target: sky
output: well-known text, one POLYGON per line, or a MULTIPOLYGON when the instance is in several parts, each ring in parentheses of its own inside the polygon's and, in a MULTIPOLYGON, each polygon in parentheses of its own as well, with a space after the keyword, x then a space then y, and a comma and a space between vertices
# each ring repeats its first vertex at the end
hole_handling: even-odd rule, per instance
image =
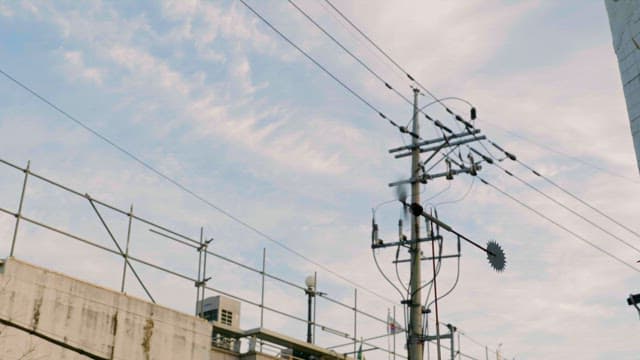
MULTIPOLYGON (((133 205, 135 214, 192 238, 213 238, 210 250, 259 269, 265 249, 267 272, 301 286, 308 275, 318 273, 318 291, 384 319, 394 308, 401 323, 400 297, 376 268, 370 245, 372 207, 383 239, 395 240, 402 211, 387 183, 408 177, 410 161, 391 157, 387 150, 412 141, 277 35, 239 1, 201 1, 110 2, 94 1, 0 1, 0 69, 123 149, 213 204, 208 206, 86 130, 4 76, 0 76, 0 158, 23 167, 30 161, 32 171, 126 211, 133 205)), ((556 183, 637 232, 640 186, 623 93, 603 0, 532 1, 334 1, 334 5, 436 96, 465 98, 478 109, 476 124, 483 134, 556 183)), ((506 252, 506 271, 494 272, 481 251, 463 243, 458 285, 438 303, 441 321, 461 328, 461 353, 484 360, 486 344, 492 359, 497 348, 509 359, 636 359, 638 351, 638 314, 624 300, 638 289, 638 273, 466 174, 449 181, 437 178, 421 188, 425 207, 437 208, 440 219, 481 244, 495 239, 506 252)), ((409 124, 413 109, 316 28, 288 2, 247 0, 248 4, 352 90, 399 125, 409 124)), ((16 244, 15 257, 119 290, 123 260, 22 221, 16 244)), ((115 248, 87 200, 30 178, 23 207, 24 215, 115 248)), ((640 254, 486 162, 479 176, 638 270, 640 254)), ((402 95, 412 99, 411 82, 340 18, 324 0, 300 0, 294 2, 402 95)), ((130 248, 131 254, 193 277, 197 274, 197 252, 150 232, 148 224, 133 222, 130 248)), ((260 326, 260 311, 249 302, 260 303, 261 277, 211 256, 207 265, 210 286, 251 301, 242 305, 242 329, 260 326)), ((135 266, 157 302, 192 314, 196 293, 193 284, 140 265, 135 266)), ((622 229, 508 159, 500 165, 633 246, 640 247, 639 236, 622 229)), ((307 315, 304 291, 267 278, 264 305, 303 318, 307 315)), ((318 298, 317 322, 354 336, 353 311, 318 298)), ((0 207, 16 212, 24 173, 0 165, 0 207)), ((263 326, 304 340, 306 324, 266 310, 263 326)), ((100 212, 121 244, 127 236, 127 217, 101 207, 100 212)), ((0 256, 8 256, 16 220, 11 215, 0 214, 0 256)), ((356 330, 357 338, 384 334, 386 325, 359 315, 356 330)), ((457 275, 456 260, 445 260, 437 280, 440 294, 450 288, 457 275)), ((395 251, 388 249, 376 251, 383 272, 399 287, 393 263, 395 251)), ((315 342, 328 347, 349 341, 318 328, 315 342)), ((456 122, 436 104, 424 111, 456 130, 456 122)), ((145 294, 129 273, 125 291, 144 299, 145 294)), ((423 138, 439 137, 432 124, 420 117, 423 138)), ((446 104, 465 117, 469 105, 455 99, 446 104)), ((455 251, 455 237, 444 236, 444 252, 455 251)), ((387 359, 385 352, 370 351, 367 359, 387 359)), ((401 266, 397 275, 406 283, 409 270, 401 266)), ((370 342, 383 348, 392 347, 384 338, 370 342)), ((422 105, 434 100, 427 93, 418 97, 422 105)), ((395 346, 401 353, 405 339, 398 335, 395 346)), ((423 267, 423 279, 431 279, 430 266, 423 267)), ((435 348, 432 344, 425 358, 433 358, 435 348)), ((495 157, 501 153, 485 143, 495 157)), ((353 351, 352 344, 336 351, 353 351)))

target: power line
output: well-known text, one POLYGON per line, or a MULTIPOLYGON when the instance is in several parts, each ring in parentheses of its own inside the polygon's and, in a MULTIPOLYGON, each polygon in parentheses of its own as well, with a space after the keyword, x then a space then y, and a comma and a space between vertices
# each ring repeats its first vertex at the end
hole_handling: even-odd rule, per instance
MULTIPOLYGON (((408 77, 412 81, 419 85, 421 89, 429 95, 449 112, 456 116, 444 103, 422 84, 417 80, 403 67, 395 60, 352 21, 329 0, 324 1, 349 24, 354 29, 372 45, 400 71, 408 77)), ((577 157, 572 156, 536 142, 528 138, 514 132, 504 129, 490 121, 485 121, 507 133, 522 139, 542 148, 580 162, 599 171, 607 173, 610 175, 615 176, 636 184, 640 184, 640 181, 635 180, 587 162, 577 157)), ((608 218, 608 215, 600 214, 608 218)), ((632 232, 637 235, 637 232, 631 231, 632 232)), ((486 151, 489 151, 483 145, 486 151)), ((625 229, 629 230, 628 228, 623 226, 625 229)))
MULTIPOLYGON (((338 14, 354 28, 402 72, 406 74, 408 78, 416 83, 428 94, 432 97, 450 113, 452 113, 460 121, 459 117, 455 114, 445 105, 430 91, 414 78, 405 70, 361 30, 347 17, 328 0, 325 0, 338 14)), ((302 12, 304 16, 336 43, 340 47, 351 56, 374 76, 383 83, 387 87, 403 98, 408 102, 411 102, 396 91, 391 86, 360 59, 347 49, 331 35, 314 21, 313 19, 290 0, 288 1, 297 9, 302 12)), ((571 233, 595 248, 613 257, 619 261, 637 271, 639 270, 626 263, 605 250, 588 241, 572 231, 540 213, 532 208, 512 197, 508 194, 496 188, 498 190, 521 204, 554 224, 571 233)), ((564 207, 581 218, 634 249, 638 251, 638 249, 629 244, 625 241, 614 235, 580 214, 560 203, 553 198, 549 197, 553 201, 564 207)), ((541 192, 536 188, 529 184, 523 181, 526 185, 548 197, 546 194, 541 192)), ((491 152, 482 144, 484 151, 491 152)), ((486 184, 493 186, 481 178, 481 180, 486 184)), ((431 120, 426 113, 428 120, 431 120)))
POLYGON ((157 169, 131 152, 124 148, 59 107, 26 85, 7 73, 2 69, 0 69, 1 74, 61 114, 65 117, 108 144, 115 148, 122 153, 158 176, 169 182, 196 199, 230 219, 255 233, 261 237, 271 242, 310 263, 332 274, 338 278, 379 298, 391 303, 396 302, 349 279, 335 271, 308 257, 279 241, 257 228, 220 207, 171 177, 157 169))
POLYGON ((513 201, 517 203, 539 216, 578 239, 604 254, 610 257, 625 266, 635 271, 640 273, 640 269, 625 261, 608 251, 597 245, 558 222, 552 219, 536 209, 501 189, 479 176, 477 176, 480 180, 480 181, 496 190, 513 201))
MULTIPOLYGON (((23 85, 0 69, 1 73, 8 77, 29 92, 84 128, 100 138, 142 165, 166 180, 172 183, 199 200, 202 201, 233 220, 250 229, 263 237, 271 241, 302 258, 324 269, 348 282, 360 287, 369 292, 367 288, 362 287, 335 273, 267 235, 254 227, 208 201, 169 177, 160 172, 147 163, 137 157, 99 133, 82 123, 65 112, 39 95, 23 85)), ((328 71, 321 65, 290 41, 281 33, 267 22, 270 27, 284 38, 293 46, 300 51, 346 89, 387 120, 400 129, 402 128, 386 117, 367 101, 328 71)), ((408 100, 394 89, 378 75, 374 72, 370 71, 375 76, 397 94, 407 100, 408 100)), ((259 15, 242 0, 239 0, 246 6, 257 16, 266 22, 266 20, 259 15)), ((436 97, 420 84, 420 86, 446 108, 436 97)), ((369 69, 367 65, 359 61, 364 66, 369 69)), ((351 54, 344 46, 343 49, 351 54)), ((373 294, 380 297, 381 296, 374 293, 373 294)), ((411 78, 408 72, 407 75, 411 78)), ((329 4, 333 5, 327 0, 329 4)), ((328 36, 332 36, 327 33, 328 36)))
POLYGON ((347 31, 352 38, 360 44, 365 46, 361 47, 367 51, 374 56, 378 63, 392 70, 392 74, 396 77, 402 82, 406 81, 406 77, 402 74, 397 71, 395 67, 391 64, 377 51, 366 45, 365 41, 362 38, 358 33, 354 31, 353 27, 347 26, 344 21, 344 19, 341 20, 341 18, 323 2, 319 2, 320 5, 326 13, 330 15, 341 27, 347 31))
MULTIPOLYGON (((508 175, 517 179, 530 188, 544 196, 558 205, 564 208, 600 230, 608 234, 629 247, 639 252, 640 250, 626 241, 606 230, 596 223, 563 204, 522 179, 516 175, 508 171, 493 161, 488 161, 487 155, 483 155, 473 148, 468 146, 468 148, 477 154, 481 155, 488 162, 503 170, 508 175)), ((636 271, 640 272, 640 269, 622 260, 616 256, 601 248, 574 232, 555 221, 551 219, 519 200, 478 176, 481 181, 497 190, 513 200, 566 231, 593 247, 597 249, 636 271)), ((538 176, 543 176, 538 172, 518 160, 516 156, 510 153, 491 141, 489 141, 492 145, 505 154, 506 158, 518 162, 538 176)), ((601 212, 571 193, 563 189, 556 184, 556 186, 574 197, 596 211, 601 212)), ((611 218, 611 220, 629 230, 627 227, 616 221, 611 218)), ((547 181, 552 182, 549 178, 547 181)))
MULTIPOLYGON (((410 79, 408 80, 415 81, 415 79, 400 65, 389 55, 381 48, 364 32, 356 25, 341 11, 329 0, 324 1, 335 11, 350 25, 361 35, 382 54, 386 58, 398 69, 410 79)), ((435 101, 437 99, 434 97, 435 101)), ((430 94, 432 97, 434 96, 430 94)))
POLYGON ((287 1, 296 9, 310 22, 317 28, 321 31, 328 37, 338 46, 345 52, 348 54, 362 66, 372 75, 385 85, 384 86, 388 89, 391 90, 398 96, 405 100, 408 104, 412 105, 412 101, 397 90, 393 87, 376 72, 361 59, 352 52, 346 48, 343 44, 332 35, 323 27, 317 22, 306 12, 302 9, 292 0, 287 1))
MULTIPOLYGON (((329 0, 324 1, 349 24, 354 29, 362 36, 386 58, 400 71, 407 76, 407 78, 414 82, 424 91, 434 99, 438 103, 445 108, 445 110, 453 115, 455 119, 462 122, 466 125, 469 124, 461 121, 461 117, 457 115, 437 97, 419 81, 409 74, 409 72, 395 60, 352 21, 329 0)), ((628 178, 628 177, 611 172, 611 171, 587 162, 582 159, 572 156, 566 154, 538 143, 514 132, 503 129, 497 125, 489 121, 486 121, 489 123, 512 135, 520 138, 533 144, 545 149, 572 159, 595 169, 626 180, 636 184, 640 184, 640 181, 628 178)), ((489 153, 491 152, 481 143, 481 146, 489 153)), ((608 218, 610 217, 602 213, 600 214, 608 218)), ((629 230, 628 228, 622 225, 625 229, 629 230)), ((633 233, 637 235, 637 233, 631 230, 633 233)))
POLYGON ((288 37, 278 29, 269 21, 243 0, 238 0, 249 10, 290 45, 297 50, 310 61, 355 97, 385 120, 387 120, 390 124, 398 129, 402 133, 408 134, 415 138, 419 137, 410 131, 405 127, 400 125, 387 116, 370 102, 346 84, 319 62, 295 43, 288 37))
POLYGON ((415 78, 397 62, 385 51, 379 46, 363 31, 356 25, 342 12, 329 0, 324 1, 335 11, 348 23, 372 45, 381 53, 399 70, 406 75, 408 79, 417 84, 420 88, 437 102, 448 112, 453 115, 456 120, 463 122, 466 126, 471 125, 463 120, 460 116, 456 114, 448 107, 433 93, 415 78))
POLYGON ((553 197, 547 194, 538 188, 526 181, 520 177, 494 162, 493 165, 497 167, 503 171, 507 175, 516 179, 523 184, 546 198, 561 207, 575 215, 579 217, 583 220, 588 223, 622 243, 639 253, 640 253, 640 249, 631 244, 623 239, 612 233, 593 221, 584 216, 561 202, 553 197))
POLYGON ((452 204, 457 203, 464 200, 471 192, 475 183, 475 177, 473 177, 471 182, 469 186, 463 195, 456 199, 452 200, 443 201, 438 203, 433 204, 434 208, 436 208, 442 205, 448 205, 452 204))
MULTIPOLYGON (((530 166, 523 162, 514 155, 511 154, 491 141, 489 141, 492 145, 501 151, 511 160, 516 162, 520 165, 526 169, 530 171, 535 175, 545 180, 545 181, 561 191, 599 214, 607 219, 617 225, 636 236, 636 237, 640 238, 640 233, 634 230, 615 219, 611 216, 605 213, 581 198, 577 195, 556 183, 547 176, 544 175, 530 166)), ((472 149, 471 150, 477 153, 478 152, 472 149)))
POLYGON ((511 136, 521 139, 547 151, 554 153, 575 161, 579 162, 584 165, 588 167, 592 168, 600 172, 605 173, 611 176, 619 178, 635 184, 640 184, 640 181, 625 176, 586 161, 576 156, 570 155, 564 152, 558 150, 548 145, 542 144, 516 132, 508 130, 489 120, 483 119, 483 121, 511 136))
MULTIPOLYGON (((413 105, 413 102, 393 87, 376 72, 361 59, 348 49, 339 41, 302 9, 291 0, 287 1, 317 28, 321 31, 328 37, 338 46, 355 60, 388 89, 393 91, 397 96, 404 100, 408 104, 413 105)), ((433 118, 424 111, 424 107, 418 109, 418 111, 424 115, 427 120, 431 121, 434 125, 442 130, 450 130, 442 124, 439 120, 433 118)), ((473 125, 465 120, 461 117, 445 106, 446 111, 454 116, 455 120, 464 124, 466 129, 473 128, 473 125)), ((436 99, 436 101, 442 103, 440 99, 436 99)), ((412 135, 416 137, 417 133, 412 135)), ((434 96, 430 93, 429 93, 432 97, 434 96)), ((428 92, 425 88, 424 90, 428 92)))
POLYGON ((573 193, 559 185, 546 176, 528 166, 520 160, 516 160, 519 164, 529 170, 535 175, 542 178, 550 184, 594 211, 631 233, 640 238, 640 233, 637 232, 600 210, 596 207, 590 204, 573 193))

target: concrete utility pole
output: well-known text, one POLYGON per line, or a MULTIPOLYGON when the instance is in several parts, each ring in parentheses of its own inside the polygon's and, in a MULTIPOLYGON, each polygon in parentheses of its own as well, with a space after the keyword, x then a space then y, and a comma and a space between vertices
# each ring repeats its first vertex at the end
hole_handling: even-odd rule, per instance
MULTIPOLYGON (((411 267, 410 288, 411 292, 410 305, 410 322, 409 327, 411 330, 409 340, 409 360, 422 360, 424 347, 423 338, 421 294, 421 269, 420 228, 419 224, 420 218, 412 213, 411 224, 411 238, 410 257, 411 267)), ((417 176, 420 170, 420 148, 418 144, 419 130, 418 111, 419 113, 418 102, 419 90, 414 88, 413 126, 412 131, 414 135, 412 139, 412 162, 410 179, 414 179, 411 183, 411 204, 420 204, 420 193, 418 177, 417 176)))
MULTIPOLYGON (((401 247, 409 248, 409 259, 399 259, 397 254, 394 264, 410 262, 410 283, 408 289, 411 295, 400 302, 408 307, 409 319, 407 326, 407 338, 408 360, 423 360, 425 341, 436 340, 438 360, 442 359, 437 301, 436 262, 446 258, 460 258, 460 241, 464 240, 488 254, 490 263, 494 269, 501 271, 504 267, 504 254, 497 243, 491 241, 485 248, 452 228, 432 214, 425 212, 420 199, 420 184, 439 178, 453 179, 455 174, 468 173, 474 177, 481 168, 481 161, 493 162, 491 158, 471 148, 465 161, 459 152, 460 162, 448 156, 462 145, 486 139, 474 126, 448 108, 447 112, 454 115, 456 120, 465 123, 465 130, 455 133, 437 120, 427 117, 434 125, 442 130, 442 137, 424 140, 420 136, 418 115, 422 110, 418 105, 419 90, 414 88, 413 115, 413 125, 411 130, 391 122, 401 132, 412 136, 411 144, 390 149, 389 153, 397 159, 411 156, 411 173, 409 179, 396 181, 388 184, 389 187, 397 187, 398 201, 402 203, 405 212, 411 213, 411 236, 409 242, 402 232, 402 221, 399 222, 399 241, 384 241, 379 237, 378 226, 375 220, 375 209, 373 209, 371 243, 374 256, 377 249, 392 247, 396 248, 396 255, 401 247), (422 306, 422 295, 421 260, 431 260, 433 268, 433 283, 435 300, 436 336, 424 336, 424 314, 430 311, 422 306), (443 239, 440 229, 455 235, 458 240, 457 253, 442 256, 442 245, 438 242, 439 252, 435 252, 435 242, 443 239), (420 242, 431 241, 432 253, 430 257, 422 257, 420 242), (446 171, 427 173, 426 166, 433 160, 430 170, 444 160, 446 165, 446 171), (427 228, 426 235, 422 239, 420 233, 420 221, 423 217, 427 228), (411 199, 407 202, 407 195, 403 185, 411 183, 411 199), (423 164, 420 156, 422 152, 431 153, 423 164), (471 152, 481 157, 480 161, 476 161, 471 152), (438 154, 442 155, 440 159, 435 158, 438 154), (442 154, 446 149, 452 149, 442 154), (434 233, 434 223, 437 229, 434 233), (458 168, 452 168, 452 164, 458 168)), ((441 337, 451 339, 453 348, 453 332, 441 337)), ((395 287, 382 270, 378 267, 384 278, 395 287)), ((475 108, 471 108, 471 120, 475 119, 475 108)))

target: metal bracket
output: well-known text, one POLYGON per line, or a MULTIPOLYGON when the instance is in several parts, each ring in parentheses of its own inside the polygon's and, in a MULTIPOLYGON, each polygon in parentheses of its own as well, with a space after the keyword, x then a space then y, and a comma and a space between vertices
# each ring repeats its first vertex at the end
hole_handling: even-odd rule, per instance
POLYGON ((442 142, 448 142, 449 140, 464 137, 471 135, 475 135, 481 132, 478 128, 471 131, 467 131, 450 135, 443 138, 444 137, 422 141, 414 145, 413 144, 395 148, 389 150, 389 153, 393 153, 398 152, 404 150, 411 150, 415 148, 419 148, 421 146, 435 144, 442 142))
POLYGON ((432 174, 425 174, 413 177, 409 179, 393 182, 388 184, 389 187, 392 187, 407 184, 418 182, 423 182, 424 184, 428 180, 437 179, 435 178, 445 177, 453 175, 457 175, 463 173, 472 173, 482 169, 481 165, 477 162, 474 167, 470 168, 466 167, 463 167, 459 169, 453 169, 450 171, 440 173, 432 174))
MULTIPOLYGON (((432 257, 421 257, 421 261, 427 260, 431 260, 436 259, 436 260, 448 258, 458 258, 462 255, 458 254, 454 254, 456 255, 447 255, 432 257)), ((391 263, 397 264, 395 263, 403 263, 412 261, 409 259, 404 259, 402 260, 395 260, 391 263)))
POLYGON ((396 241, 398 242, 386 243, 372 244, 372 249, 384 248, 388 247, 392 247, 400 245, 410 245, 416 243, 424 242, 429 241, 442 240, 442 236, 438 235, 436 236, 432 236, 424 238, 420 238, 416 241, 412 240, 396 241))
MULTIPOLYGON (((479 136, 472 135, 472 138, 465 138, 455 141, 447 141, 444 143, 436 146, 432 146, 425 148, 420 148, 420 153, 430 152, 443 149, 449 147, 461 145, 477 141, 486 139, 486 136, 483 135, 479 136)), ((411 152, 407 152, 398 154, 393 157, 397 158, 401 158, 409 156, 413 153, 411 152)))

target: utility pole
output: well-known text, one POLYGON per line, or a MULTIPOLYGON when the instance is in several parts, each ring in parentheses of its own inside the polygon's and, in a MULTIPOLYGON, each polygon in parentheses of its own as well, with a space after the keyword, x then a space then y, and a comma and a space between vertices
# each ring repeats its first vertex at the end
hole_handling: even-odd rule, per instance
MULTIPOLYGON (((423 321, 421 299, 421 264, 420 227, 419 225, 420 217, 412 213, 411 220, 411 235, 410 260, 411 264, 410 279, 410 289, 411 293, 410 304, 410 315, 409 360, 423 360, 423 355, 424 345, 422 337, 423 334, 422 319, 423 321)), ((411 183, 411 203, 416 204, 420 204, 420 193, 418 176, 420 169, 420 148, 418 144, 419 138, 418 103, 419 89, 413 88, 414 97, 413 118, 412 122, 413 126, 412 131, 414 135, 412 138, 412 162, 410 179, 414 179, 411 183)))
MULTIPOLYGON (((437 213, 433 214, 425 212, 420 200, 420 185, 439 178, 453 179, 455 175, 466 173, 474 177, 481 168, 480 162, 493 162, 491 158, 470 147, 465 160, 460 151, 460 146, 486 139, 473 125, 447 108, 447 112, 454 115, 456 120, 465 124, 463 132, 455 133, 439 121, 425 115, 442 133, 441 137, 425 140, 420 137, 419 114, 422 110, 418 105, 419 90, 414 88, 412 130, 394 124, 403 133, 411 135, 412 139, 411 144, 390 149, 389 153, 397 159, 411 156, 411 173, 409 178, 389 183, 388 187, 396 187, 399 202, 403 205, 404 214, 411 213, 411 235, 409 240, 402 234, 402 220, 399 221, 399 241, 385 241, 379 237, 379 229, 375 219, 375 209, 373 209, 371 243, 374 256, 377 249, 392 247, 396 248, 396 259, 392 263, 410 263, 410 280, 408 288, 408 298, 402 297, 401 304, 406 306, 409 313, 409 321, 407 325, 407 340, 408 360, 423 360, 425 341, 436 340, 438 360, 443 359, 439 343, 441 338, 450 338, 453 346, 453 333, 441 336, 439 330, 437 292, 435 290, 436 336, 425 336, 423 328, 425 314, 429 312, 422 304, 422 290, 421 261, 431 260, 433 267, 433 285, 436 290, 436 261, 440 262, 444 259, 459 259, 461 255, 460 244, 462 239, 486 253, 490 264, 496 271, 502 271, 505 265, 504 252, 496 242, 490 241, 485 248, 438 219, 437 213), (452 254, 443 254, 441 229, 456 236, 458 241, 457 252, 452 254), (426 241, 431 241, 432 253, 430 257, 423 256, 420 243, 426 241), (398 259, 398 253, 401 248, 409 249, 409 259, 398 259), (420 221, 424 218, 427 229, 426 236, 420 237, 420 221), (410 201, 403 187, 407 184, 411 184, 410 201), (446 165, 446 171, 433 170, 439 164, 446 165), (430 154, 423 163, 420 158, 422 152, 430 154), (457 159, 449 155, 458 149, 457 159), (476 161, 472 153, 480 157, 482 161, 476 161), (439 250, 436 254, 435 247, 436 241, 439 250)), ((471 120, 475 119, 475 108, 471 108, 471 120)), ((394 286, 379 267, 384 278, 394 286)))

